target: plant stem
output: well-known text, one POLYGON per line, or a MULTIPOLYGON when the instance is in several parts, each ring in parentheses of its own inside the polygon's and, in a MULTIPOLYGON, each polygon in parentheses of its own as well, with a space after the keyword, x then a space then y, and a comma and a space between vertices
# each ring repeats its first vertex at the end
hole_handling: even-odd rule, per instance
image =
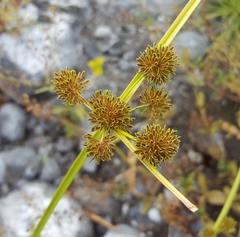
MULTIPOLYGON (((177 34, 188 19, 198 5, 201 1, 202 0, 190 0, 184 8, 170 27, 163 37, 159 42, 158 45, 167 46, 169 45, 177 34)), ((127 103, 128 102, 139 87, 144 79, 144 76, 138 72, 123 92, 119 98, 127 103)))
POLYGON ((130 111, 133 112, 134 110, 144 108, 149 106, 149 104, 143 104, 138 106, 137 106, 131 109, 130 111))
MULTIPOLYGON (((159 173, 157 169, 153 166, 146 160, 141 158, 135 154, 137 157, 145 166, 159 181, 175 195, 187 208, 193 212, 197 211, 199 209, 193 204, 184 196, 160 173, 159 173)), ((134 153, 134 152, 136 149, 132 143, 124 136, 120 130, 114 132, 116 136, 118 136, 130 150, 134 153)))
MULTIPOLYGON (((50 216, 54 210, 56 206, 70 185, 76 175, 86 160, 86 149, 84 148, 79 154, 62 181, 55 192, 53 198, 52 198, 50 203, 46 209, 38 224, 34 230, 31 236, 32 237, 38 237, 41 231, 44 227, 50 216)), ((104 131, 97 131, 94 135, 94 137, 99 139, 104 131)))
POLYGON ((234 199, 235 197, 240 184, 240 167, 237 174, 237 175, 235 179, 232 187, 224 205, 213 227, 214 232, 217 234, 219 230, 221 224, 223 220, 227 215, 234 199))

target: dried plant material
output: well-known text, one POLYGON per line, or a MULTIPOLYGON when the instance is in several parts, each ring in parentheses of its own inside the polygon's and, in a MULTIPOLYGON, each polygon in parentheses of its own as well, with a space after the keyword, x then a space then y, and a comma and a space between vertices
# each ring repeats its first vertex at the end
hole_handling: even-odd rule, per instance
POLYGON ((227 133, 226 137, 229 138, 232 136, 235 136, 239 141, 240 139, 240 129, 236 127, 236 126, 229 123, 225 121, 224 121, 221 126, 222 130, 226 132, 227 133))

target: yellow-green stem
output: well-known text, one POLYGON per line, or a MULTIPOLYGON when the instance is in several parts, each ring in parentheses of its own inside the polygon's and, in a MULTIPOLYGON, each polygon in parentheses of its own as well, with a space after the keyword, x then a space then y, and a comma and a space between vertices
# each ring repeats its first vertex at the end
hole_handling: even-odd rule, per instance
POLYGON ((145 108, 149 106, 149 104, 144 104, 137 106, 131 109, 130 112, 132 112, 136 110, 137 109, 145 108))
MULTIPOLYGON (((32 237, 38 237, 40 233, 44 227, 50 216, 54 210, 56 206, 70 185, 76 175, 79 171, 83 164, 86 160, 86 149, 84 148, 79 154, 74 162, 68 171, 64 178, 55 192, 53 198, 52 198, 50 203, 46 209, 38 224, 34 230, 31 236, 32 237)), ((97 131, 94 135, 95 138, 98 139, 100 138, 103 132, 104 131, 97 131)))
MULTIPOLYGON (((166 178, 160 174, 156 168, 149 163, 146 159, 142 159, 138 156, 135 154, 137 157, 145 166, 159 181, 175 195, 187 208, 193 212, 197 211, 198 209, 195 205, 191 203, 188 199, 179 192, 166 178)), ((124 136, 120 130, 114 132, 116 136, 118 136, 130 150, 134 153, 134 152, 136 149, 132 143, 124 136)))
POLYGON ((219 232, 220 226, 223 220, 227 215, 234 199, 235 197, 240 184, 240 167, 237 174, 237 175, 231 189, 229 194, 223 207, 213 227, 214 232, 217 234, 219 232))
MULTIPOLYGON (((172 41, 177 34, 188 19, 192 13, 201 1, 202 0, 190 0, 181 12, 163 37, 159 42, 158 45, 168 46, 172 41)), ((144 79, 144 76, 138 72, 123 92, 119 98, 127 103, 128 102, 139 87, 144 79)))

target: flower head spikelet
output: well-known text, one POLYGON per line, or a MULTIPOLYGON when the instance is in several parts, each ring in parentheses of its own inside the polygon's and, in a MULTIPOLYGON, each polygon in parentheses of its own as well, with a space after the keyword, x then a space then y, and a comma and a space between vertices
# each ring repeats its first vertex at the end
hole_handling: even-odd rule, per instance
POLYGON ((92 135, 88 134, 87 134, 82 137, 88 141, 82 145, 86 147, 88 157, 91 156, 91 161, 96 159, 96 163, 99 164, 101 160, 102 161, 110 161, 112 156, 115 154, 112 151, 112 150, 115 146, 113 142, 116 138, 115 136, 112 136, 109 134, 100 140, 95 139, 92 135))
POLYGON ((171 105, 170 100, 168 97, 168 93, 164 93, 164 91, 161 87, 161 89, 156 89, 155 87, 151 86, 152 87, 148 87, 142 94, 141 92, 140 96, 139 96, 142 103, 146 104, 149 106, 144 110, 149 110, 151 113, 151 117, 154 117, 152 118, 156 119, 159 117, 164 117, 164 114, 172 108, 172 103, 171 105))
POLYGON ((236 228, 237 224, 235 220, 233 218, 229 217, 225 217, 222 222, 220 226, 220 232, 227 236, 231 234, 234 234, 236 232, 236 228))
POLYGON ((171 80, 169 79, 170 74, 175 74, 175 68, 177 64, 178 66, 178 58, 175 54, 173 48, 173 46, 164 46, 154 45, 153 47, 149 46, 148 46, 144 52, 141 52, 141 56, 137 59, 137 65, 139 68, 139 72, 143 74, 147 79, 150 84, 152 82, 157 85, 161 85, 171 80))
POLYGON ((54 80, 53 78, 52 82, 55 86, 54 92, 58 95, 58 99, 64 100, 64 104, 68 104, 72 105, 84 103, 85 101, 81 94, 82 89, 84 88, 89 81, 90 80, 87 80, 81 81, 84 76, 85 72, 84 71, 80 73, 76 74, 76 70, 69 70, 66 66, 66 70, 61 70, 60 73, 55 73, 54 80))
POLYGON ((131 122, 134 118, 130 118, 131 112, 131 107, 114 95, 113 96, 109 90, 104 91, 104 94, 101 90, 97 90, 89 100, 89 102, 92 106, 92 110, 89 114, 89 118, 90 122, 94 124, 92 131, 94 131, 98 129, 104 129, 104 130, 109 132, 112 130, 116 130, 120 129, 121 130, 126 131, 131 128, 132 128, 131 122))
POLYGON ((177 131, 172 129, 166 129, 166 125, 163 128, 159 125, 147 125, 147 126, 143 131, 143 132, 140 131, 135 134, 136 136, 136 149, 135 153, 141 156, 142 159, 147 159, 154 167, 159 166, 167 161, 171 161, 174 155, 177 153, 179 146, 180 141, 179 140, 179 136, 175 135, 177 131))

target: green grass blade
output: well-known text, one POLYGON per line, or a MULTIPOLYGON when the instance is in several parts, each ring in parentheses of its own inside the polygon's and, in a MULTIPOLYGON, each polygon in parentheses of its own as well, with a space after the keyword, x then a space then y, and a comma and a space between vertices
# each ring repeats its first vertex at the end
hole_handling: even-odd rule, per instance
MULTIPOLYGON (((38 224, 34 230, 31 236, 32 237, 39 237, 39 235, 41 231, 44 227, 55 208, 58 203, 70 185, 76 175, 86 160, 86 149, 84 148, 77 157, 65 176, 64 177, 64 178, 55 192, 53 197, 49 205, 45 211, 38 224)), ((101 136, 103 132, 102 131, 98 131, 94 134, 94 138, 99 139, 100 139, 101 136)))
POLYGON ((198 5, 201 1, 202 0, 190 0, 178 16, 166 33, 161 40, 157 43, 165 46, 168 46, 172 41, 177 34, 186 22, 198 5))
MULTIPOLYGON (((143 160, 138 156, 135 154, 137 157, 152 174, 167 188, 190 210, 193 212, 197 211, 198 209, 194 204, 190 202, 187 198, 178 191, 165 177, 153 166, 145 159, 143 160)), ((134 152, 136 149, 132 143, 123 135, 121 131, 116 131, 114 132, 119 139, 121 139, 124 144, 134 153, 134 152)))
POLYGON ((214 229, 215 233, 218 233, 220 226, 223 220, 227 215, 234 199, 237 193, 237 191, 240 185, 240 167, 238 171, 238 172, 232 187, 224 205, 213 227, 213 231, 214 229))

